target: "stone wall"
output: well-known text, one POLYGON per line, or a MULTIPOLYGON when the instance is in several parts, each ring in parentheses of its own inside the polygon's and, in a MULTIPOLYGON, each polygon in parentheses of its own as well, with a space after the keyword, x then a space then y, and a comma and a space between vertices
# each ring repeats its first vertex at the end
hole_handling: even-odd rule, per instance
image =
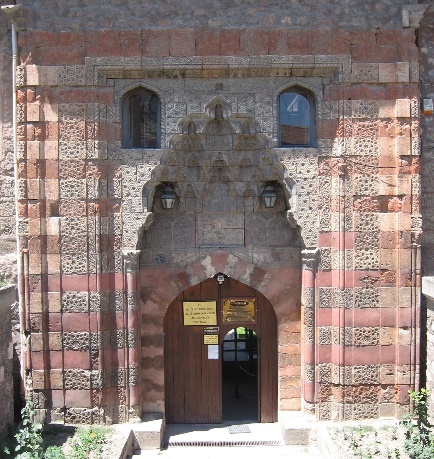
POLYGON ((2 58, 0 62, 0 121, 1 125, 0 134, 0 278, 14 279, 17 271, 16 264, 15 212, 14 199, 15 201, 14 186, 14 178, 12 128, 12 98, 11 93, 12 89, 11 76, 11 53, 10 28, 6 15, 0 13, 0 46, 2 58))
MULTIPOLYGON (((426 387, 431 390, 430 401, 430 415, 434 417, 434 324, 434 313, 433 292, 431 287, 434 273, 434 213, 432 203, 434 192, 433 176, 434 170, 434 115, 428 116, 421 115, 422 156, 422 210, 424 217, 423 223, 422 256, 422 273, 426 277, 424 293, 426 297, 423 302, 423 306, 427 313, 422 316, 426 321, 426 355, 427 359, 426 378, 426 387)), ((421 98, 434 98, 434 9, 431 5, 424 14, 419 31, 420 55, 420 72, 421 98)))
POLYGON ((20 3, 26 8, 28 20, 33 29, 52 31, 59 31, 107 29, 122 29, 137 30, 142 29, 187 28, 196 29, 202 27, 209 29, 202 32, 209 36, 222 27, 240 28, 250 28, 255 27, 285 29, 316 28, 316 38, 319 42, 329 35, 328 28, 365 29, 384 28, 388 29, 399 28, 402 23, 401 6, 418 2, 405 0, 392 0, 382 1, 368 0, 361 2, 355 0, 324 2, 296 0, 289 2, 285 0, 257 1, 240 0, 236 1, 226 0, 215 1, 211 0, 200 1, 196 0, 187 2, 180 7, 176 0, 164 1, 147 0, 138 4, 133 0, 123 1, 121 9, 117 0, 110 0, 103 2, 76 2, 72 3, 65 0, 25 0, 20 3), (318 28, 325 29, 318 34, 318 28))
POLYGON ((16 300, 16 290, 15 286, 0 288, 0 443, 9 433, 9 428, 13 428, 14 414, 14 404, 13 381, 12 372, 13 374, 13 350, 11 326, 11 308, 16 300))
MULTIPOLYGON (((119 422, 147 411, 164 410, 164 359, 162 318, 170 302, 183 290, 221 272, 259 290, 271 301, 279 319, 279 408, 312 410, 319 419, 356 419, 399 416, 408 409, 407 391, 417 385, 418 371, 417 347, 420 252, 419 66, 414 27, 402 28, 400 2, 356 2, 348 11, 338 5, 326 14, 324 4, 302 2, 309 19, 299 13, 300 4, 291 2, 284 24, 280 2, 267 2, 250 12, 247 1, 225 11, 223 1, 175 16, 168 2, 153 2, 155 23, 145 29, 143 6, 132 19, 133 5, 126 2, 122 9, 109 2, 80 8, 61 2, 24 2, 28 29, 19 33, 20 61, 18 72, 19 237, 26 275, 24 285, 25 330, 30 336, 28 367, 36 406, 48 420, 71 422, 119 422), (121 147, 121 99, 128 90, 141 85, 156 92, 161 100, 161 149, 126 150, 121 147), (280 92, 298 84, 315 96, 317 144, 309 148, 278 148, 277 100, 280 92), (226 209, 234 209, 241 222, 236 245, 227 238, 214 247, 203 247, 194 219, 203 218, 203 205, 215 189, 226 209), (271 179, 280 185, 282 207, 276 209, 278 231, 266 233, 268 218, 260 211, 261 187, 271 179), (160 214, 156 204, 157 188, 165 182, 173 183, 180 202, 175 215, 184 224, 173 225, 173 218, 160 214), (216 119, 216 100, 224 109, 217 130, 207 131, 216 119), (276 246, 264 240, 264 233, 276 238, 276 246), (216 22, 213 29, 203 29, 212 16, 216 22), (218 20, 233 17, 220 28, 218 20), (294 386, 288 387, 288 377, 294 377, 294 386), (253 27, 243 19, 253 17, 253 27)), ((211 199, 212 213, 219 212, 215 199, 211 199)))

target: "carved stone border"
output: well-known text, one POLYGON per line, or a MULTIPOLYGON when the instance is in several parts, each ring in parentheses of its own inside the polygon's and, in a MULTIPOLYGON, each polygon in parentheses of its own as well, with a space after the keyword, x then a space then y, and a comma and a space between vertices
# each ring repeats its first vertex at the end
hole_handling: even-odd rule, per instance
POLYGON ((349 55, 295 55, 279 56, 269 55, 271 56, 247 57, 236 57, 232 56, 222 57, 186 57, 136 58, 86 57, 85 64, 87 85, 107 85, 107 79, 122 78, 133 78, 137 79, 155 77, 206 78, 255 77, 300 76, 332 77, 338 82, 349 82, 351 75, 351 59, 349 55))

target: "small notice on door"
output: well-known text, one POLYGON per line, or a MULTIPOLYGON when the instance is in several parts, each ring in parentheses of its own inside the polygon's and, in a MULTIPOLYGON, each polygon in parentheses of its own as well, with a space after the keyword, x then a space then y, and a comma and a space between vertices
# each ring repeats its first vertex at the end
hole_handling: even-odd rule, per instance
POLYGON ((196 326, 217 325, 217 305, 216 301, 201 301, 197 302, 183 301, 183 310, 184 326, 196 326))
POLYGON ((219 346, 217 345, 209 345, 208 347, 207 345, 208 351, 208 359, 211 360, 218 360, 219 358, 219 346))
POLYGON ((204 335, 204 344, 207 345, 212 345, 219 344, 219 335, 204 335))

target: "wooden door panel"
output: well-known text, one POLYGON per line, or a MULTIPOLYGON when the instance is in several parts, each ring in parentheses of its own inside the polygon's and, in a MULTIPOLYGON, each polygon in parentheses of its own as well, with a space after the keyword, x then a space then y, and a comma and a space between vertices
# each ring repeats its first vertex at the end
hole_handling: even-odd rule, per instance
POLYGON ((164 322, 165 338, 165 381, 166 419, 168 423, 218 423, 222 421, 221 354, 218 360, 208 360, 208 347, 203 344, 203 327, 195 326, 183 326, 182 301, 200 301, 213 300, 217 301, 219 325, 220 329, 219 338, 220 345, 227 332, 239 326, 247 326, 258 334, 258 417, 261 422, 277 422, 277 320, 271 304, 262 294, 242 283, 227 277, 220 287, 216 279, 212 278, 188 289, 181 294, 172 302, 167 311, 164 322), (223 323, 221 316, 221 298, 255 297, 257 306, 256 323, 223 323))
POLYGON ((165 368, 166 418, 168 423, 202 423, 221 422, 221 373, 219 360, 208 360, 207 346, 203 345, 203 327, 183 325, 183 316, 182 305, 183 301, 193 301, 217 300, 217 283, 213 278, 188 289, 177 297, 169 307, 165 317, 165 368))

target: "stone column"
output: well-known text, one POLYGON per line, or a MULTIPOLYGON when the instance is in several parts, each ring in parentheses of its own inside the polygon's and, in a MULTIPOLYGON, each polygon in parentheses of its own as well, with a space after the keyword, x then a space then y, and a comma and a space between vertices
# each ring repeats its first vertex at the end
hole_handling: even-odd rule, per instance
POLYGON ((316 369, 315 340, 315 320, 316 298, 316 274, 318 269, 319 253, 319 248, 308 248, 302 251, 302 303, 304 307, 303 321, 304 331, 304 372, 303 391, 305 403, 305 409, 313 414, 315 409, 316 397, 316 393, 315 389, 316 381, 315 375, 316 369))
POLYGON ((138 338, 137 334, 138 326, 138 309, 137 298, 138 278, 140 250, 127 249, 122 251, 123 255, 124 272, 125 300, 124 316, 125 369, 126 403, 128 410, 127 416, 128 420, 132 417, 140 417, 139 406, 140 396, 139 392, 138 379, 139 356, 138 351, 138 338))

